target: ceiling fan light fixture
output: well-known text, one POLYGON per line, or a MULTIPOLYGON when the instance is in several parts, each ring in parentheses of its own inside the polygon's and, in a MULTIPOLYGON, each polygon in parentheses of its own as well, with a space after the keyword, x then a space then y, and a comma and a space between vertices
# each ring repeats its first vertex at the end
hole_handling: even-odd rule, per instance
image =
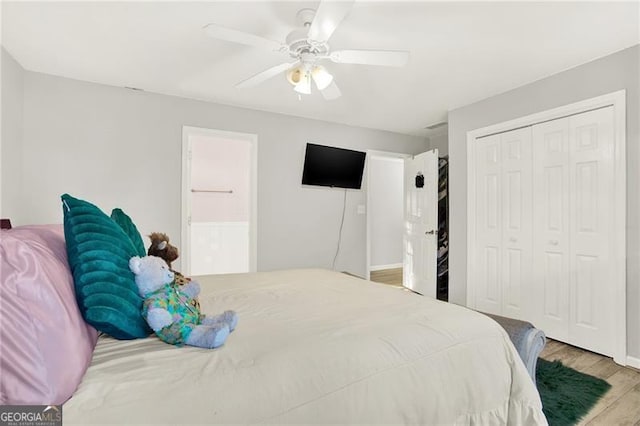
POLYGON ((322 91, 330 85, 333 80, 333 75, 328 72, 323 66, 319 65, 313 69, 311 74, 316 85, 318 89, 322 91))
POLYGON ((288 70, 286 75, 287 79, 291 84, 295 86, 300 83, 303 78, 303 76, 304 70, 298 65, 296 65, 288 70))
POLYGON ((298 93, 308 95, 312 94, 311 93, 311 81, 310 74, 307 72, 302 72, 300 81, 296 84, 295 85, 294 90, 298 93))
POLYGON ((337 64, 354 64, 399 67, 406 66, 411 52, 400 50, 373 50, 351 49, 331 51, 329 41, 338 26, 350 12, 356 0, 320 0, 317 9, 303 9, 298 12, 299 27, 293 30, 287 35, 284 43, 265 38, 257 35, 211 23, 204 26, 204 30, 210 38, 244 45, 265 48, 271 51, 286 54, 292 58, 285 62, 268 68, 236 84, 237 89, 253 87, 285 72, 286 80, 294 87, 295 93, 309 95, 312 91, 312 81, 325 100, 333 100, 341 96, 341 92, 336 83, 336 79, 319 62, 327 59, 337 64))

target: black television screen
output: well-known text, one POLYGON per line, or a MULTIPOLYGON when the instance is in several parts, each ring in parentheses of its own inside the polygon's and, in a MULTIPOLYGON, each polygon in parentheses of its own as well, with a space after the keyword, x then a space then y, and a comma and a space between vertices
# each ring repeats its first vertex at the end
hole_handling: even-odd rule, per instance
POLYGON ((366 153, 358 151, 307 143, 302 180, 302 185, 312 185, 354 189, 360 189, 364 168, 366 153))

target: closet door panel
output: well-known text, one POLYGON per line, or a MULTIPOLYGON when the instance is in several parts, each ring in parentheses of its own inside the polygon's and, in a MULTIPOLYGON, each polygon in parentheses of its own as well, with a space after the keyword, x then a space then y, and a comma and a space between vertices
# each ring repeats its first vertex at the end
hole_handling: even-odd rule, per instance
POLYGON ((503 291, 502 306, 503 315, 511 318, 524 319, 528 317, 526 300, 531 285, 532 247, 532 199, 531 164, 532 160, 531 151, 531 128, 524 128, 501 134, 502 162, 503 201, 502 206, 502 263, 501 286, 503 291))
POLYGON ((476 140, 475 160, 476 168, 476 263, 478 276, 476 282, 474 307, 481 311, 497 314, 502 314, 501 261, 502 186, 501 165, 502 156, 500 138, 497 134, 476 140))
POLYGON ((561 290, 566 280, 565 268, 562 267, 565 262, 564 256, 560 253, 548 252, 544 254, 544 270, 541 272, 544 280, 543 294, 544 298, 542 306, 543 310, 543 315, 547 318, 561 323, 566 321, 566 301, 562 300, 563 295, 561 290))
POLYGON ((612 210, 614 189, 613 150, 613 107, 608 107, 569 117, 570 181, 570 221, 569 229, 571 241, 570 253, 569 306, 570 317, 569 324, 569 334, 572 343, 599 353, 611 355, 615 343, 613 329, 614 293, 609 284, 608 273, 613 267, 610 253, 614 219, 612 210))
POLYGON ((569 224, 569 120, 565 118, 534 125, 532 131, 533 175, 533 247, 532 296, 530 300, 531 318, 536 327, 541 328, 550 337, 567 342, 569 315, 569 249, 570 245, 569 224))

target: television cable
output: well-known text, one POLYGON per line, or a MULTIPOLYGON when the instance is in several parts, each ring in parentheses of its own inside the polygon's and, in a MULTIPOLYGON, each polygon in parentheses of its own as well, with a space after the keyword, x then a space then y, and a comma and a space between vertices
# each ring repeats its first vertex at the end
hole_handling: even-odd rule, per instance
POLYGON ((343 208, 341 221, 339 230, 338 241, 336 252, 333 261, 332 265, 332 269, 335 270, 335 266, 338 255, 340 250, 342 234, 344 222, 346 207, 347 190, 345 187, 344 191, 343 208))

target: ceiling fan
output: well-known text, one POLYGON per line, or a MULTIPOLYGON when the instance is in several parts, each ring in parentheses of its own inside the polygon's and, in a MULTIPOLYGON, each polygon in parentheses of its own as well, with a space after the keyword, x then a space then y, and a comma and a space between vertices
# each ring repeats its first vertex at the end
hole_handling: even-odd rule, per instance
POLYGON ((285 71, 287 79, 293 86, 295 91, 300 94, 311 94, 311 80, 326 99, 331 100, 340 97, 341 93, 332 76, 320 62, 329 60, 335 63, 373 65, 399 67, 406 65, 410 52, 391 50, 341 50, 331 51, 328 41, 338 26, 353 7, 354 0, 347 1, 321 1, 317 10, 309 9, 302 9, 297 14, 301 27, 290 32, 283 43, 245 32, 210 23, 204 27, 206 34, 213 38, 251 46, 265 48, 278 53, 288 54, 290 59, 285 62, 258 73, 236 84, 236 88, 246 88, 255 86, 285 71))

